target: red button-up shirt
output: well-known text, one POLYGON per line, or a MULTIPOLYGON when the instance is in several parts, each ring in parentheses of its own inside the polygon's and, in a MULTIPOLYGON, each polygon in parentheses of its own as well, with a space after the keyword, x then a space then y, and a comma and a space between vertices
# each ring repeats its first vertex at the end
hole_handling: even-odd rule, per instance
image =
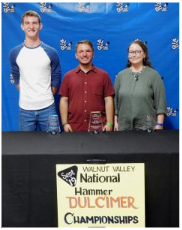
POLYGON ((110 96, 114 96, 114 90, 108 73, 103 70, 96 67, 92 65, 92 69, 89 72, 85 73, 78 67, 66 73, 59 91, 60 96, 68 97, 69 101, 68 114, 68 122, 71 126, 73 131, 88 131, 88 127, 90 116, 90 111, 101 111, 104 124, 106 122, 105 107, 105 102, 104 98, 110 96))

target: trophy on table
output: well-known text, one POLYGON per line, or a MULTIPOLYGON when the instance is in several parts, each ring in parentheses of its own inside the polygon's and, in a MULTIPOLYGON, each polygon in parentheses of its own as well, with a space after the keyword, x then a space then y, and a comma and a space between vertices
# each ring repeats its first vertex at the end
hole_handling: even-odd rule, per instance
POLYGON ((98 134, 98 133, 103 131, 103 123, 101 113, 100 111, 92 111, 90 114, 90 119, 88 127, 88 132, 93 132, 94 134, 98 134))
POLYGON ((61 129, 60 128, 58 115, 54 114, 52 115, 50 115, 48 119, 47 132, 52 134, 56 134, 61 132, 61 129))
POLYGON ((143 130, 147 131, 148 132, 153 132, 156 124, 156 122, 152 116, 148 115, 147 115, 144 121, 143 130))

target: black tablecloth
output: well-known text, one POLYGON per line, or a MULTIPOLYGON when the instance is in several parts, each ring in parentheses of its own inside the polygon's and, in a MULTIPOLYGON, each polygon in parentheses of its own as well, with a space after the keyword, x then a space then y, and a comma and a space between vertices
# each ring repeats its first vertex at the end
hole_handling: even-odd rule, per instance
POLYGON ((146 206, 146 227, 179 227, 179 134, 178 130, 166 130, 152 133, 128 131, 124 132, 111 132, 96 134, 80 132, 70 133, 63 133, 54 135, 38 132, 2 132, 2 227, 57 227, 57 210, 56 179, 55 164, 62 163, 86 163, 90 159, 100 159, 104 160, 108 163, 145 163, 146 206))

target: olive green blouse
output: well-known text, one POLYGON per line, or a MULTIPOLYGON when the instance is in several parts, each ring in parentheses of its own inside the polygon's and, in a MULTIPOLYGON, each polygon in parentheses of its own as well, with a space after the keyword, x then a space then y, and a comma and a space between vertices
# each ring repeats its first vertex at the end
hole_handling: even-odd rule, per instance
POLYGON ((119 130, 145 129, 148 117, 149 117, 152 123, 153 127, 157 124, 157 114, 166 114, 166 103, 165 90, 163 82, 158 72, 151 68, 146 66, 141 73, 132 73, 131 69, 128 68, 118 73, 115 82, 114 86, 115 90, 115 113, 118 117, 119 130))

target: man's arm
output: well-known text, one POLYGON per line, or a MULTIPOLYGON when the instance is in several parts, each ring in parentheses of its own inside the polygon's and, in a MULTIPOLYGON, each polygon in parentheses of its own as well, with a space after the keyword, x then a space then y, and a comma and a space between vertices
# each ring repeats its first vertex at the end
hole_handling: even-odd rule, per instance
POLYGON ((112 131, 113 129, 114 124, 113 120, 114 112, 114 104, 113 97, 111 96, 107 96, 109 97, 105 97, 105 106, 106 116, 107 122, 103 129, 103 131, 112 131))
POLYGON ((11 71, 10 78, 14 83, 15 84, 17 89, 20 90, 19 79, 20 81, 20 72, 19 67, 16 61, 19 54, 19 53, 24 46, 23 44, 20 45, 10 51, 9 57, 10 59, 11 71))
POLYGON ((60 113, 63 127, 65 132, 72 132, 72 128, 71 127, 68 123, 68 97, 66 97, 62 96, 60 100, 60 113))
POLYGON ((55 95, 57 91, 57 87, 51 87, 51 88, 53 95, 55 95))

